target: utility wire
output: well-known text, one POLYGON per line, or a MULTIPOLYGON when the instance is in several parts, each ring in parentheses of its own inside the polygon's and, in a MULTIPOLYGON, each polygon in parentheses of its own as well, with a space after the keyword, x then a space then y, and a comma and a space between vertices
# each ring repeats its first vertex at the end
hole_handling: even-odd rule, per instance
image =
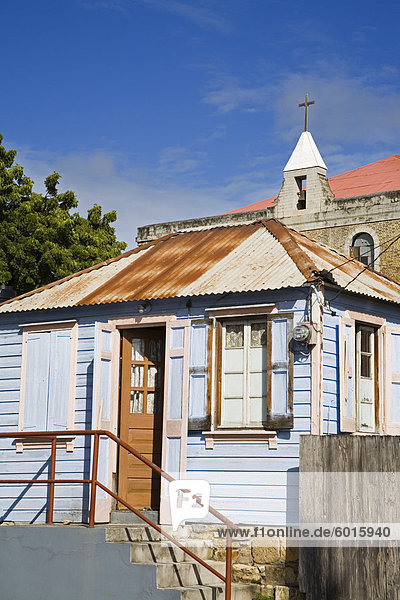
MULTIPOLYGON (((372 261, 367 265, 340 290, 339 291, 329 302, 329 303, 335 300, 341 293, 365 271, 371 267, 372 261)), ((383 250, 378 255, 375 260, 385 253, 399 238, 400 240, 400 234, 398 234, 388 246, 383 250)))
MULTIPOLYGON (((334 267, 328 271, 326 272, 330 273, 352 261, 357 260, 355 257, 351 257, 342 263, 334 267)), ((392 240, 396 241, 397 240, 399 236, 397 235, 393 237, 386 240, 375 246, 374 247, 375 249, 380 247, 385 244, 392 241, 392 240)), ((370 262, 367 268, 369 268, 374 261, 370 262)), ((380 254, 374 259, 375 260, 382 254, 380 254)))

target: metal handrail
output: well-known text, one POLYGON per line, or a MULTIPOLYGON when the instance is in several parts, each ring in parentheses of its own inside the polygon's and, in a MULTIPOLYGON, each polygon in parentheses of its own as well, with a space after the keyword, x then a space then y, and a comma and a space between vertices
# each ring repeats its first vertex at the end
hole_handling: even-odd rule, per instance
MULTIPOLYGON (((141 454, 134 448, 107 430, 69 430, 67 431, 35 432, 0 432, 0 438, 24 439, 29 438, 43 438, 51 442, 50 475, 49 479, 0 479, 0 484, 18 483, 22 484, 49 484, 48 507, 46 521, 49 525, 53 523, 55 484, 90 484, 91 488, 89 514, 89 528, 95 527, 95 510, 97 486, 149 525, 225 583, 225 600, 231 600, 232 560, 232 543, 231 530, 238 527, 218 511, 209 505, 209 512, 221 521, 227 526, 226 537, 226 572, 224 576, 172 536, 165 532, 162 528, 124 500, 114 492, 97 480, 99 452, 99 436, 106 436, 115 443, 129 452, 169 482, 174 481, 174 478, 141 454), (92 468, 91 479, 56 479, 56 461, 57 439, 66 437, 85 436, 94 436, 92 468)), ((195 497, 196 501, 200 502, 199 498, 195 497)))

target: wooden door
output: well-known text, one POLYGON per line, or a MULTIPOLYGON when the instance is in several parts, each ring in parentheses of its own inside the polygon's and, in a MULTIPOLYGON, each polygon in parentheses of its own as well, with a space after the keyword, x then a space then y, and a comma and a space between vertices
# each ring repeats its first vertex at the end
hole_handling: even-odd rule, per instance
MULTIPOLYGON (((122 337, 121 399, 120 408, 120 437, 157 465, 161 465, 163 387, 163 377, 165 330, 160 328, 137 329, 124 330, 122 337)), ((141 509, 150 508, 158 511, 160 496, 160 477, 150 468, 122 448, 119 455, 118 486, 121 497, 136 508, 141 509)))

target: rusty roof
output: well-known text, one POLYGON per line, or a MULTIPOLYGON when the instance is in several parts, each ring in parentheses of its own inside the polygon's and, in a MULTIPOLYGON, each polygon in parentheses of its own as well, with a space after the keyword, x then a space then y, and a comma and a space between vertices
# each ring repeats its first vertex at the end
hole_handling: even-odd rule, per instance
POLYGON ((247 224, 215 227, 209 229, 170 234, 125 253, 120 256, 8 301, 0 305, 0 313, 145 300, 153 299, 268 290, 300 286, 319 277, 319 273, 331 272, 332 281, 342 288, 346 287, 349 291, 382 300, 400 303, 400 285, 379 273, 366 269, 364 265, 310 239, 307 235, 299 233, 274 219, 270 219, 247 224))

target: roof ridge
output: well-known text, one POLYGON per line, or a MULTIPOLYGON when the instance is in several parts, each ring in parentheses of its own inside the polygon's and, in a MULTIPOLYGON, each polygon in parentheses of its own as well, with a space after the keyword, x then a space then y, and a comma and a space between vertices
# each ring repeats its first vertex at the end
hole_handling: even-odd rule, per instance
POLYGON ((312 262, 310 258, 298 244, 297 242, 291 234, 291 229, 276 219, 264 219, 260 221, 264 226, 282 246, 303 276, 309 281, 313 278, 312 275, 317 269, 316 265, 312 262), (281 236, 278 235, 278 230, 280 230, 281 236))
MULTIPOLYGON (((318 241, 313 238, 307 233, 296 230, 288 226, 285 226, 292 231, 297 235, 304 237, 313 243, 314 243, 325 248, 339 257, 345 259, 345 265, 349 262, 357 263, 364 268, 366 265, 360 261, 347 255, 340 252, 323 242, 318 241)), ((400 285, 399 281, 375 269, 367 268, 372 272, 395 284, 400 285)), ((335 269, 340 268, 338 265, 335 269)))

